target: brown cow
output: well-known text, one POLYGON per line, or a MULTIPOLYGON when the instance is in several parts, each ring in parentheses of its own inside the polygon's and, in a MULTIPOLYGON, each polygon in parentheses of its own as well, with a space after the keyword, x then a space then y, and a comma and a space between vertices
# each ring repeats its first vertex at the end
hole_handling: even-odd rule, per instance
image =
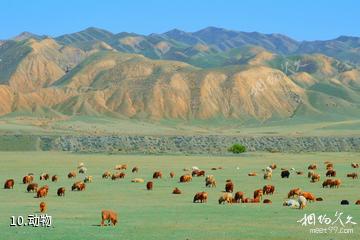
POLYGON ((333 164, 331 163, 329 163, 326 165, 326 169, 329 170, 333 169, 333 164))
POLYGON ((299 196, 301 192, 301 189, 299 188, 293 188, 295 189, 291 189, 288 194, 288 198, 296 196, 299 196))
POLYGON ((119 173, 114 173, 111 178, 112 180, 121 179, 125 177, 125 173, 121 172, 119 173))
POLYGON ((258 189, 254 191, 254 196, 253 194, 254 198, 254 199, 258 199, 256 198, 262 199, 263 193, 262 189, 258 189))
POLYGON ((48 173, 44 173, 40 175, 40 180, 48 180, 50 177, 48 173))
POLYGON ((174 178, 175 174, 172 170, 170 173, 170 178, 174 178))
POLYGON ((330 186, 331 186, 331 184, 333 180, 331 179, 327 179, 323 182, 322 187, 324 188, 330 186))
POLYGON ((218 200, 219 204, 226 203, 232 204, 233 200, 233 197, 231 193, 223 193, 218 200))
POLYGON ((103 173, 102 178, 104 179, 105 178, 106 179, 111 177, 112 176, 111 172, 107 171, 103 173))
POLYGON ((37 191, 38 187, 38 184, 36 183, 30 183, 27 187, 27 192, 33 192, 37 191))
POLYGON ((234 188, 234 184, 231 182, 227 182, 225 186, 225 192, 227 192, 232 193, 234 188))
POLYGON ((257 173, 255 172, 252 172, 248 173, 248 176, 257 176, 257 173))
POLYGON ((134 167, 132 170, 132 173, 136 173, 140 170, 139 169, 138 167, 134 167))
POLYGON ((208 187, 216 187, 216 180, 213 178, 209 178, 211 179, 207 179, 206 182, 205 186, 208 187))
POLYGON ((147 182, 146 186, 147 190, 152 190, 153 188, 153 182, 149 181, 150 182, 147 182))
POLYGON ((317 165, 315 164, 310 164, 308 167, 309 170, 316 170, 317 169, 317 165))
POLYGON ((269 167, 273 170, 277 168, 277 165, 273 163, 273 165, 272 163, 269 167))
POLYGON ((208 193, 206 192, 199 192, 195 194, 193 201, 193 203, 199 202, 202 203, 206 203, 208 198, 208 193))
POLYGON ((203 176, 205 176, 205 171, 203 170, 199 171, 196 173, 197 178, 198 177, 203 176))
POLYGON ((46 185, 42 187, 37 190, 37 196, 35 197, 39 198, 46 197, 48 193, 49 187, 46 185))
POLYGON ((196 170, 193 170, 191 174, 193 177, 197 175, 197 173, 201 170, 194 169, 196 170))
POLYGON ((351 173, 347 174, 347 177, 354 179, 357 179, 358 178, 358 174, 354 172, 355 173, 351 173))
POLYGON ((336 171, 332 169, 328 170, 326 173, 326 177, 336 177, 336 171))
POLYGON ((102 210, 101 215, 102 218, 101 223, 101 224, 99 225, 104 226, 104 223, 107 219, 109 225, 111 221, 114 227, 118 221, 117 214, 114 212, 110 210, 102 210))
POLYGON ((57 175, 53 175, 55 176, 52 176, 52 182, 57 182, 59 178, 57 175))
POLYGON ((354 203, 357 205, 360 205, 360 200, 358 200, 354 203))
POLYGON ((334 188, 332 187, 337 188, 341 185, 341 180, 339 179, 335 179, 331 182, 330 187, 330 188, 334 188))
POLYGON ((153 174, 153 179, 155 179, 162 178, 162 172, 160 171, 155 171, 153 174))
POLYGON ((263 188, 263 193, 266 195, 271 195, 273 194, 275 190, 275 186, 271 185, 265 185, 263 188))
POLYGON ((234 200, 235 202, 239 203, 241 199, 242 200, 244 197, 244 192, 239 191, 235 193, 234 200))
POLYGON ((14 179, 9 179, 5 181, 4 188, 7 189, 13 189, 14 183, 14 179))
POLYGON ((357 163, 351 163, 351 166, 354 168, 359 168, 359 164, 357 163))
POLYGON ((127 164, 119 164, 121 165, 116 165, 115 168, 115 170, 125 170, 129 167, 128 166, 127 164))
POLYGON ((314 182, 312 183, 320 181, 320 175, 315 173, 313 173, 311 177, 311 182, 314 182))
POLYGON ((76 171, 71 171, 73 172, 68 173, 68 178, 70 179, 71 178, 75 178, 77 174, 76 171))
POLYGON ((315 197, 312 193, 308 192, 302 192, 301 191, 300 196, 304 196, 309 202, 317 200, 316 199, 315 197))
POLYGON ((183 183, 189 182, 192 181, 192 176, 188 174, 184 174, 186 175, 182 175, 180 178, 180 182, 183 183))
POLYGON ((263 202, 265 204, 271 204, 273 202, 269 199, 264 199, 263 202))
POLYGON ((33 182, 34 178, 33 175, 27 175, 23 177, 23 182, 24 184, 28 184, 32 182, 33 182))
POLYGON ((46 203, 45 202, 41 202, 39 206, 41 214, 42 213, 44 213, 47 209, 46 203))
POLYGON ((174 194, 181 194, 182 193, 181 190, 176 187, 175 188, 172 192, 174 194))
POLYGON ((72 185, 72 191, 77 190, 77 191, 81 191, 85 190, 86 186, 84 182, 80 181, 76 182, 72 185))
POLYGON ((57 194, 59 196, 65 196, 65 188, 64 187, 60 187, 59 189, 58 187, 57 194))

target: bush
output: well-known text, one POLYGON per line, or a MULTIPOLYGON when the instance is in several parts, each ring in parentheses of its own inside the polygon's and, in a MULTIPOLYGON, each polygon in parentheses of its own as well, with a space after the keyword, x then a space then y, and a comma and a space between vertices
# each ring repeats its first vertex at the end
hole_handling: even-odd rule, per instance
POLYGON ((237 154, 242 153, 246 151, 246 147, 240 144, 235 144, 231 146, 228 150, 230 152, 237 154))

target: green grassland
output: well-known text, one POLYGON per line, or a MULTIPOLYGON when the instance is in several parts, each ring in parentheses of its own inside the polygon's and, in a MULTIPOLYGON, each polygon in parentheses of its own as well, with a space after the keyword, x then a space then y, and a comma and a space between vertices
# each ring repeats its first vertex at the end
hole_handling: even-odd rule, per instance
MULTIPOLYGON (((360 198, 359 189, 359 181, 346 178, 344 174, 355 171, 350 166, 350 162, 359 162, 359 153, 315 153, 297 154, 267 153, 246 153, 235 157, 152 155, 153 156, 135 155, 78 154, 52 152, 0 152, 0 178, 2 182, 9 178, 14 178, 16 182, 13 190, 0 189, 0 239, 182 239, 360 239, 360 230, 358 225, 346 226, 353 229, 353 234, 309 234, 310 227, 303 227, 296 221, 303 217, 305 213, 325 214, 333 219, 336 211, 342 211, 344 216, 351 215, 354 221, 360 224, 360 207, 353 203, 360 198), (274 195, 265 197, 272 200, 273 204, 245 204, 219 205, 217 201, 222 192, 225 180, 230 178, 234 181, 236 191, 244 191, 249 198, 255 189, 260 188, 267 183, 275 185, 276 191, 274 195), (49 228, 9 227, 11 216, 25 216, 38 212, 38 204, 44 200, 48 206, 48 213, 53 219, 53 226, 49 228), (339 189, 322 189, 321 183, 311 183, 306 175, 308 164, 315 163, 319 165, 319 172, 323 181, 325 172, 324 161, 332 161, 343 184, 339 189), (300 187, 305 191, 313 192, 317 196, 324 198, 323 202, 310 203, 304 210, 290 209, 281 205, 290 188, 300 187), (183 168, 197 166, 215 176, 218 184, 217 188, 205 188, 203 177, 196 178, 190 183, 184 184, 178 183, 179 176, 184 173, 183 168), (75 169, 80 162, 84 162, 88 170, 88 175, 94 176, 94 182, 88 184, 85 192, 70 192, 72 182, 83 179, 85 175, 80 175, 75 179, 69 180, 66 176, 69 171, 75 169), (36 182, 41 185, 48 184, 50 188, 48 196, 44 199, 34 198, 34 193, 25 193, 26 185, 21 183, 22 176, 32 171, 36 176, 36 182), (119 224, 115 227, 99 227, 101 209, 111 209, 119 213, 119 224), (113 171, 115 164, 129 164, 125 179, 114 181, 101 178, 101 174, 107 170, 113 171), (150 180, 154 170, 161 170, 164 174, 163 179, 154 180, 154 191, 147 191, 144 183, 130 183, 131 178, 138 177, 150 180), (306 172, 304 176, 292 174, 289 179, 280 179, 280 167, 291 168, 306 172), (279 165, 271 180, 263 180, 261 169, 272 163, 279 165), (193 195, 199 191, 208 191, 209 195, 208 204, 192 204, 193 195), (51 175, 57 174, 61 177, 58 182, 41 182, 37 179, 42 172, 47 172, 51 175), (57 187, 67 187, 65 197, 56 196, 57 187), (178 187, 183 191, 183 195, 171 195, 173 187, 178 187), (342 198, 351 201, 349 206, 340 206, 342 198), (256 177, 247 177, 249 171, 255 171, 260 174, 256 177), (130 173, 133 166, 139 166, 139 173, 130 173), (223 170, 210 171, 210 167, 223 166, 223 170), (172 170, 177 175, 171 180, 168 174, 172 170)), ((327 227, 317 223, 316 227, 327 227)))

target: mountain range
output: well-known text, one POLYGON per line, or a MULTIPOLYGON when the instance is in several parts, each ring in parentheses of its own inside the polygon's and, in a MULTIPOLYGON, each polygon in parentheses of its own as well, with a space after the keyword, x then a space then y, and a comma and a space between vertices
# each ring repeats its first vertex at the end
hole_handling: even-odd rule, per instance
POLYGON ((176 29, 160 34, 144 35, 124 32, 116 34, 97 28, 89 28, 82 31, 53 38, 45 35, 38 35, 25 32, 11 39, 0 41, 0 116, 25 115, 56 118, 63 116, 89 115, 131 119, 149 119, 159 121, 166 119, 191 120, 195 119, 208 120, 215 119, 254 120, 262 122, 267 120, 296 118, 297 117, 346 119, 360 117, 360 38, 347 36, 325 41, 297 41, 281 34, 265 34, 254 32, 242 32, 213 27, 209 27, 196 32, 186 32, 176 29))

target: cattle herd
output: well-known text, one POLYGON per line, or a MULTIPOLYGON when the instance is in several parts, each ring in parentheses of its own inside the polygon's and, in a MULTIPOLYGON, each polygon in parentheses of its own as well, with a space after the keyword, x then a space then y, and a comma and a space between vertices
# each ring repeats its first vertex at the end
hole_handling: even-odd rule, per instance
MULTIPOLYGON (((230 179, 226 179, 224 190, 218 200, 218 204, 257 203, 272 204, 271 200, 264 197, 275 193, 276 189, 275 185, 266 184, 261 188, 255 189, 251 195, 247 197, 245 193, 241 191, 235 191, 234 182, 230 179)), ((283 206, 287 206, 293 208, 302 209, 307 206, 307 202, 323 201, 322 197, 316 196, 310 192, 304 191, 299 188, 294 188, 289 190, 285 200, 283 202, 283 206)), ((179 183, 188 183, 192 181, 193 177, 204 177, 205 187, 210 188, 218 187, 214 174, 206 174, 205 170, 201 170, 195 167, 182 169, 185 173, 179 177, 179 183)), ((35 198, 44 198, 48 195, 49 189, 48 185, 39 186, 39 184, 34 182, 35 178, 33 173, 28 173, 22 180, 23 184, 27 184, 26 191, 35 193, 35 198)), ((74 178, 79 174, 85 175, 83 181, 75 181, 71 187, 71 191, 84 191, 87 183, 93 182, 93 177, 86 175, 87 169, 83 163, 79 163, 77 171, 70 171, 67 176, 70 179, 74 178)), ((337 188, 341 187, 342 182, 340 178, 336 178, 337 174, 333 163, 326 161, 324 163, 326 171, 325 179, 322 183, 322 188, 337 188)), ((126 178, 125 172, 128 168, 128 164, 121 164, 115 166, 114 170, 118 172, 105 171, 102 175, 102 179, 110 179, 114 181, 126 178)), ((102 210, 101 215, 102 220, 100 225, 103 226, 106 221, 115 225, 119 220, 116 212, 109 210, 102 210)), ((308 178, 311 183, 319 183, 322 176, 316 171, 320 168, 315 163, 308 166, 308 178)), ((154 180, 163 178, 162 171, 155 171, 152 176, 153 181, 147 181, 145 185, 147 190, 154 190, 156 184, 154 180)), ((208 200, 208 191, 196 192, 193 198, 193 203, 206 203, 208 200)), ((264 179, 267 180, 271 179, 273 174, 277 168, 276 164, 272 164, 262 170, 264 179)), ((303 171, 296 171, 294 168, 288 169, 281 168, 280 174, 281 178, 289 178, 291 174, 304 175, 303 171)), ((50 177, 49 173, 42 173, 39 178, 40 181, 47 181, 58 182, 60 178, 57 174, 50 177)), ((15 179, 6 179, 4 186, 5 189, 13 189, 15 184, 15 179)), ((57 189, 57 196, 61 197, 65 197, 66 187, 61 187, 57 189)), ((355 171, 344 176, 353 179, 357 179, 358 175, 355 171)), ((39 208, 42 213, 46 211, 47 207, 45 202, 41 202, 39 208)), ((130 182, 143 183, 146 181, 141 178, 132 178, 130 182)), ((177 186, 172 190, 172 194, 182 194, 182 192, 177 186)), ((352 169, 359 169, 359 163, 351 163, 352 169)), ((341 200, 339 204, 346 205, 350 204, 348 200, 341 200)), ((131 172, 135 173, 139 172, 139 167, 133 167, 131 172)), ((253 177, 259 175, 255 172, 251 172, 246 175, 253 177)), ((168 176, 172 179, 176 176, 172 170, 168 176)), ((210 169, 211 171, 220 170, 223 167, 215 167, 210 169)), ((360 205, 360 200, 356 200, 355 204, 360 205)))

